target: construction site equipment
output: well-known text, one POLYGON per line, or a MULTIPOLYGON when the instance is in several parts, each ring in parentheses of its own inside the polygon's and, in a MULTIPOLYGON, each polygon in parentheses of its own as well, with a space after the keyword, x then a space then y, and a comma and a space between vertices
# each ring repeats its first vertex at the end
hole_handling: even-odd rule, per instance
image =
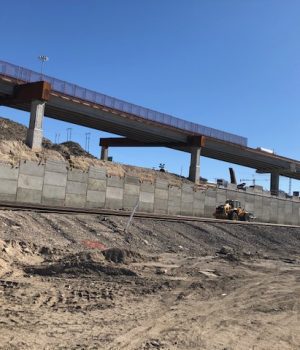
POLYGON ((214 213, 214 215, 216 219, 226 219, 235 221, 239 220, 240 221, 253 221, 255 218, 253 214, 247 211, 243 208, 242 209, 240 201, 236 200, 226 200, 225 204, 220 205, 216 207, 216 209, 214 213))

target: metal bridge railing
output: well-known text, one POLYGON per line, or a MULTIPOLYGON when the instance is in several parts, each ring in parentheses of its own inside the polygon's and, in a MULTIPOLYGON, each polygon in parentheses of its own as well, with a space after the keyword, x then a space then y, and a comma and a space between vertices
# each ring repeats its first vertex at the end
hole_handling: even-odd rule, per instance
POLYGON ((136 116, 180 129, 194 133, 241 145, 243 146, 247 146, 247 138, 215 129, 191 122, 166 114, 146 108, 118 99, 87 89, 81 87, 75 84, 70 83, 18 66, 12 64, 4 61, 0 61, 0 75, 7 76, 21 81, 30 82, 44 80, 50 83, 54 91, 68 95, 77 98, 118 110, 124 112, 132 114, 136 116))

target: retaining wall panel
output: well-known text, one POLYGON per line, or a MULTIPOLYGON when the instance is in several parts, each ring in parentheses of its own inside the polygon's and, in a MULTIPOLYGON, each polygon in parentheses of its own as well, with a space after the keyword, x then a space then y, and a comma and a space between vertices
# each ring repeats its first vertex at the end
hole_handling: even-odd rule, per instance
POLYGON ((43 177, 45 172, 45 166, 33 161, 28 161, 28 160, 26 161, 20 161, 20 174, 36 176, 43 177))
POLYGON ((83 208, 85 207, 86 197, 81 194, 72 193, 68 193, 66 194, 65 205, 68 207, 78 207, 83 208))
POLYGON ((0 198, 4 198, 1 196, 5 195, 14 196, 15 198, 17 191, 17 180, 0 179, 0 198))
POLYGON ((87 189, 87 183, 82 182, 68 181, 67 182, 66 190, 67 194, 74 194, 81 195, 85 197, 87 189))
POLYGON ((194 192, 189 189, 190 188, 184 188, 186 189, 182 189, 181 202, 181 215, 192 215, 193 207, 194 196, 193 195, 194 192))
POLYGON ((163 189, 155 188, 155 199, 169 200, 168 199, 169 192, 168 189, 163 189))
POLYGON ((108 187, 112 187, 123 188, 124 186, 124 178, 122 178, 115 176, 111 176, 113 177, 108 177, 107 180, 107 185, 108 187))
MULTIPOLYGON (((229 199, 233 200, 238 198, 237 197, 239 193, 238 191, 228 190, 227 188, 226 193, 226 199, 231 200, 229 199)), ((217 205, 219 205, 223 203, 217 202, 217 205)))
POLYGON ((70 171, 68 171, 68 181, 73 182, 75 182, 86 183, 88 179, 88 173, 86 172, 81 171, 81 170, 74 169, 70 171))
POLYGON ((216 201, 217 205, 225 203, 227 195, 227 191, 222 189, 217 189, 216 194, 216 201))
POLYGON ((135 185, 139 187, 140 187, 140 179, 136 177, 132 176, 126 176, 125 179, 125 184, 130 184, 135 185))
POLYGON ((168 204, 168 214, 171 215, 180 215, 181 213, 181 207, 179 206, 172 205, 168 204))
POLYGON ((154 201, 154 193, 145 192, 141 191, 140 194, 140 202, 151 204, 152 204, 153 207, 154 201))
POLYGON ((200 217, 204 216, 204 210, 205 194, 203 191, 194 193, 193 210, 193 215, 200 217))
POLYGON ((163 199, 155 198, 154 205, 154 211, 158 213, 163 213, 167 214, 168 210, 168 201, 167 199, 163 199))
POLYGON ((255 196, 246 192, 245 194, 244 203, 239 199, 241 201, 241 205, 246 208, 244 209, 249 212, 254 213, 255 216, 257 216, 257 214, 255 208, 255 196))
POLYGON ((182 191, 186 193, 194 193, 194 185, 184 184, 182 186, 182 191))
POLYGON ((278 200, 278 212, 277 217, 278 219, 278 223, 283 224, 285 224, 286 219, 285 218, 285 202, 287 201, 283 200, 278 200))
POLYGON ((64 200, 66 191, 65 187, 49 185, 44 185, 42 195, 43 200, 45 199, 49 199, 64 200))
POLYGON ((107 183, 106 185, 106 180, 101 179, 89 178, 88 180, 87 189, 93 191, 106 191, 107 183))
POLYGON ((124 194, 123 205, 124 210, 131 210, 136 206, 138 199, 139 201, 139 196, 126 194, 125 196, 124 194))
POLYGON ((60 186, 65 187, 67 183, 67 173, 50 172, 46 170, 45 173, 44 181, 44 185, 49 185, 60 186))
POLYGON ((284 215, 285 217, 284 223, 287 224, 291 224, 289 225, 293 224, 292 213, 293 215, 293 203, 290 201, 285 201, 284 215))
POLYGON ((152 183, 148 182, 142 182, 140 187, 140 191, 143 192, 154 193, 155 189, 154 185, 152 183))
POLYGON ((168 190, 169 186, 169 183, 167 181, 161 180, 156 180, 155 187, 157 189, 168 190))
POLYGON ((214 214, 217 203, 216 205, 216 191, 214 190, 207 190, 205 194, 205 198, 204 203, 205 203, 204 212, 204 216, 207 217, 213 217, 213 212, 214 214))
POLYGON ((63 161, 61 161, 47 160, 46 162, 45 169, 46 173, 47 171, 50 172, 67 174, 68 168, 68 163, 63 161))
POLYGON ((123 207, 123 195, 124 193, 123 188, 115 187, 107 187, 106 191, 106 195, 105 208, 112 209, 122 209, 123 207))
POLYGON ((89 168, 88 177, 91 178, 101 180, 106 180, 107 173, 105 168, 101 168, 91 167, 89 168))
POLYGON ((42 190, 43 186, 43 182, 44 178, 43 177, 35 176, 30 175, 20 174, 18 180, 18 188, 28 189, 35 190, 42 190))
POLYGON ((106 192, 104 191, 100 191, 88 190, 87 193, 86 202, 94 206, 104 207, 105 203, 106 192))
POLYGON ((0 162, 0 182, 2 178, 3 179, 12 180, 17 180, 19 175, 19 168, 11 167, 12 166, 5 164, 1 164, 0 162))
POLYGON ((44 205, 51 206, 61 207, 65 206, 65 199, 61 200, 60 199, 48 198, 44 198, 43 196, 42 200, 42 204, 44 205))
POLYGON ((139 197, 140 190, 140 186, 133 184, 129 184, 125 183, 124 188, 124 194, 125 196, 129 195, 133 195, 139 197))
POLYGON ((262 221, 265 222, 270 222, 270 214, 271 202, 271 198, 266 196, 263 196, 262 199, 262 221))
POLYGON ((153 213, 153 209, 154 203, 144 202, 139 202, 138 211, 145 212, 153 213))
POLYGON ((41 190, 37 190, 25 188, 18 188, 17 192, 17 196, 16 200, 20 202, 29 203, 34 203, 41 204, 42 200, 42 192, 41 190))
POLYGON ((16 200, 16 194, 6 194, 0 193, 0 201, 15 202, 16 200))
POLYGON ((255 195, 254 198, 254 212, 256 213, 255 215, 259 221, 263 221, 263 197, 260 195, 255 195))
POLYGON ((270 209, 270 221, 271 223, 275 223, 277 222, 278 214, 278 200, 276 198, 272 197, 271 196, 270 209))
POLYGON ((294 201, 296 202, 292 202, 292 224, 295 225, 299 225, 300 222, 299 211, 300 208, 299 203, 298 201, 294 201))
POLYGON ((181 193, 181 188, 175 187, 170 187, 168 193, 169 191, 168 196, 169 202, 175 201, 175 200, 180 202, 182 191, 181 193))

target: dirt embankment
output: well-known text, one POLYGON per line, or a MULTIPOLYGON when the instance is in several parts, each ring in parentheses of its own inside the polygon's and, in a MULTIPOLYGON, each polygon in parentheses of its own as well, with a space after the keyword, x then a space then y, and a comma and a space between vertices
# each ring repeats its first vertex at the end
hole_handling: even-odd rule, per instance
POLYGON ((56 144, 47 139, 43 138, 43 149, 39 152, 34 152, 25 144, 27 129, 24 125, 17 123, 5 118, 0 118, 0 161, 8 163, 14 166, 18 164, 19 160, 31 160, 40 162, 44 162, 48 159, 66 161, 70 168, 76 168, 87 171, 90 166, 99 167, 105 167, 109 176, 117 176, 124 177, 125 175, 138 177, 143 181, 149 181, 153 182, 157 179, 167 180, 171 184, 180 186, 183 183, 191 183, 188 179, 171 173, 150 169, 138 167, 100 160, 84 150, 78 143, 70 141, 56 144))
POLYGON ((300 229, 291 228, 195 223, 171 223, 135 218, 128 234, 124 234, 127 218, 92 215, 69 215, 0 211, 0 349, 125 349, 129 350, 152 349, 186 350, 191 349, 223 350, 274 349, 298 349, 300 342, 299 329, 300 229))

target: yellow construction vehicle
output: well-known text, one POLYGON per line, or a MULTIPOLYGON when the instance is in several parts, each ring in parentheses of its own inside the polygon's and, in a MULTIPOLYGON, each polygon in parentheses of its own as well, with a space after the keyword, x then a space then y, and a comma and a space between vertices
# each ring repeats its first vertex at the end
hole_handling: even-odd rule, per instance
POLYGON ((240 201, 236 200, 226 200, 225 204, 220 205, 216 207, 216 209, 214 213, 215 218, 220 219, 225 219, 237 221, 237 220, 242 221, 253 221, 255 218, 253 214, 248 212, 243 208, 242 209, 240 201))

